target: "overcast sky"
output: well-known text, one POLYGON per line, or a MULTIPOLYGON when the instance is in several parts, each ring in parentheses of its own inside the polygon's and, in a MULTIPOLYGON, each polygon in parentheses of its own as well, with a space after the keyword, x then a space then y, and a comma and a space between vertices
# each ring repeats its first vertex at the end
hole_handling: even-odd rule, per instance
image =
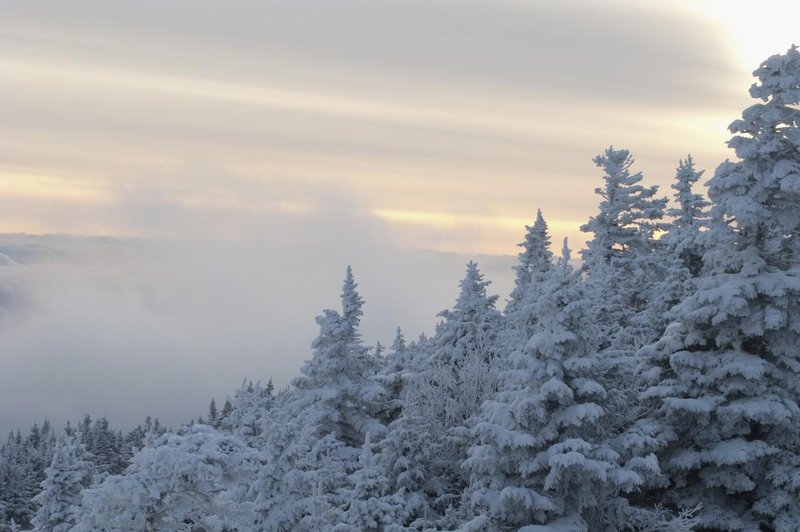
POLYGON ((796 36, 791 25, 800 13, 797 3, 590 1, 472 1, 214 2, 206 0, 94 2, 3 2, 0 6, 0 111, 0 186, 1 230, 151 236, 274 237, 284 227, 327 208, 325 198, 334 193, 369 218, 386 222, 386 238, 396 246, 470 252, 511 253, 523 227, 541 206, 555 233, 573 236, 597 205, 592 191, 600 177, 590 159, 609 145, 630 148, 649 180, 667 186, 679 159, 691 151, 700 166, 711 170, 728 154, 726 125, 748 104, 749 73, 769 54, 785 51, 796 36))
MULTIPOLYGON (((345 265, 353 262, 367 302, 366 338, 390 343, 395 324, 406 326, 410 336, 432 328, 435 312, 452 304, 464 261, 476 254, 511 255, 540 207, 557 242, 566 235, 578 249, 585 238, 577 230, 595 211, 601 175, 590 159, 610 145, 631 150, 647 180, 667 193, 679 159, 691 153, 708 175, 728 156, 726 127, 751 101, 747 91, 758 62, 799 40, 800 2, 672 1, 305 1, 0 1, 0 232, 55 233, 141 237, 136 243, 91 245, 63 239, 31 262, 24 246, 42 250, 41 240, 12 240, 0 277, 2 301, 23 301, 24 312, 3 316, 0 325, 0 430, 52 412, 55 419, 97 410, 127 422, 160 408, 167 419, 185 419, 204 398, 228 392, 241 378, 274 376, 286 384, 309 354, 316 312, 334 305, 345 265), (181 398, 167 392, 180 381, 181 398)), ((482 257, 498 293, 505 298, 512 279, 507 260, 482 257)))

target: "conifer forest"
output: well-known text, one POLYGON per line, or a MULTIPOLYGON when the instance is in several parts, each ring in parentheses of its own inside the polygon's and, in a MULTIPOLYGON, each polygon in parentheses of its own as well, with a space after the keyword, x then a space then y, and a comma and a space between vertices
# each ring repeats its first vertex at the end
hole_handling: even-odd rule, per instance
POLYGON ((267 376, 251 376, 225 400, 213 401, 201 418, 170 428, 149 417, 132 430, 89 415, 60 428, 46 421, 8 435, 0 448, 0 531, 424 531, 621 532, 756 531, 797 532, 800 528, 800 48, 767 58, 754 72, 753 104, 729 125, 731 158, 706 174, 689 155, 675 154, 677 169, 669 194, 648 184, 628 149, 613 145, 595 157, 598 210, 582 227, 588 246, 575 252, 570 242, 552 242, 545 213, 539 209, 521 240, 513 290, 501 306, 477 262, 468 262, 455 303, 441 314, 433 335, 400 331, 383 346, 367 346, 358 330, 370 295, 359 291, 356 272, 347 267, 339 300, 315 318, 320 330, 300 374, 285 389, 276 389, 267 376))

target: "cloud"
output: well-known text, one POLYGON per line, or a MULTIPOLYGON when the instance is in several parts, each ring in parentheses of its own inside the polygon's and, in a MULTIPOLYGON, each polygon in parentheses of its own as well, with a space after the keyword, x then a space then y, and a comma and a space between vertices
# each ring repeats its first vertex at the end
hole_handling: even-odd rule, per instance
MULTIPOLYGON (((454 302, 467 255, 392 250, 381 246, 361 225, 344 217, 336 227, 309 226, 303 231, 319 233, 329 241, 299 238, 291 242, 195 240, 155 240, 53 236, 0 235, 0 251, 15 261, 0 267, 0 352, 0 433, 47 418, 59 424, 87 413, 108 416, 116 426, 129 426, 151 414, 172 425, 202 414, 212 395, 221 400, 245 378, 262 381, 272 377, 281 387, 298 374, 303 361, 311 355, 310 343, 317 333, 313 318, 324 308, 336 308, 346 264, 352 264, 367 306, 362 330, 367 342, 389 344, 399 324, 411 340, 421 331, 432 332, 436 313, 454 302)), ((489 277, 497 280, 496 291, 505 296, 511 289, 510 257, 478 257, 489 277)))
POLYGON ((386 2, 379 4, 362 0, 339 3, 322 3, 305 0, 290 3, 243 1, 222 8, 210 1, 144 5, 128 1, 109 6, 89 1, 62 5, 27 4, 6 6, 6 21, 19 44, 65 56, 92 57, 96 62, 121 63, 186 72, 217 72, 220 78, 280 79, 301 82, 318 74, 338 81, 349 77, 352 87, 362 81, 371 87, 374 77, 386 76, 395 81, 405 78, 408 88, 426 84, 477 83, 481 89, 499 85, 519 93, 534 91, 540 94, 571 94, 594 99, 628 99, 684 105, 689 96, 697 107, 710 103, 701 96, 719 91, 732 72, 719 57, 732 50, 722 41, 719 29, 688 10, 665 9, 624 1, 598 3, 581 1, 554 2, 459 2, 386 2), (707 73, 698 80, 697 71, 707 73))
MULTIPOLYGON (((689 11, 628 2, 460 2, 457 7, 447 2, 238 2, 224 7, 204 0, 172 3, 119 2, 113 8, 99 2, 5 4, 0 29, 7 37, 0 61, 7 78, 0 92, 9 109, 0 128, 7 140, 0 149, 0 173, 9 205, 1 229, 156 236, 252 235, 256 226, 279 226, 282 219, 298 219, 317 207, 318 189, 339 188, 367 212, 424 212, 464 220, 530 219, 539 206, 555 221, 586 220, 597 203, 591 192, 599 178, 590 158, 610 144, 630 148, 654 182, 667 186, 678 158, 691 151, 700 166, 711 168, 725 156, 725 127, 741 108, 735 94, 745 94, 720 28, 689 11)), ((436 248, 496 252, 509 233, 483 231, 493 223, 443 226, 401 223, 384 219, 381 226, 395 243, 434 242, 436 248)))

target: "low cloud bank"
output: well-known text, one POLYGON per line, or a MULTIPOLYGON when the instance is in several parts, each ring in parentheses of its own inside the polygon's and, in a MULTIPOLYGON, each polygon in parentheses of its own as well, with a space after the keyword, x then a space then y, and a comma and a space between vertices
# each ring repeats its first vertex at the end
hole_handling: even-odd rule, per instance
POLYGON ((363 330, 366 343, 390 343, 399 324, 410 339, 422 332, 432 333, 438 311, 453 304, 466 261, 475 257, 503 299, 513 285, 512 257, 478 256, 387 249, 371 241, 306 242, 170 240, 152 240, 62 236, 0 235, 0 429, 1 433, 48 418, 58 425, 87 413, 108 416, 116 426, 131 426, 146 415, 157 416, 170 425, 202 414, 211 395, 221 399, 246 378, 255 380, 273 378, 279 386, 287 384, 311 353, 310 344, 317 332, 314 318, 324 308, 336 308, 345 266, 351 264, 366 302, 363 330))

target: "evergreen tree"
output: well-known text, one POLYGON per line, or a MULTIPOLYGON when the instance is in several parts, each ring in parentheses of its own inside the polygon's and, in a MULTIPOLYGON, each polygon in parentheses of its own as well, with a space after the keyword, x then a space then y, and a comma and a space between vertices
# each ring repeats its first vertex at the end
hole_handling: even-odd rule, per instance
POLYGON ((654 359, 656 382, 644 396, 658 407, 655 420, 665 425, 674 436, 666 439, 661 461, 673 481, 661 497, 678 508, 703 504, 699 519, 703 529, 796 531, 800 518, 800 407, 800 356, 796 347, 800 344, 800 139, 800 53, 795 46, 785 54, 770 57, 754 73, 760 81, 751 88, 751 95, 764 101, 745 110, 742 119, 730 124, 733 137, 729 143, 741 160, 722 163, 709 183, 709 196, 713 203, 710 241, 716 244, 707 255, 706 273, 698 280, 697 290, 676 308, 677 323, 669 328, 661 340, 641 353, 654 359))
POLYGON ((407 348, 401 328, 397 326, 396 335, 389 352, 384 361, 382 370, 374 377, 386 390, 386 398, 382 408, 381 418, 387 425, 397 418, 402 408, 405 395, 404 374, 409 371, 409 362, 412 354, 407 348))
POLYGON ((224 424, 224 420, 228 418, 231 414, 233 410, 233 406, 229 398, 226 398, 225 402, 222 409, 220 422, 224 424))
MULTIPOLYGON (((389 432, 379 443, 380 451, 378 458, 389 482, 389 492, 402 498, 404 505, 405 524, 415 530, 429 522, 425 519, 434 513, 430 506, 431 502, 437 495, 442 493, 441 482, 431 473, 428 457, 443 454, 432 450, 439 442, 442 428, 434 418, 426 418, 424 412, 428 412, 428 400, 419 396, 420 380, 428 364, 432 347, 431 342, 423 333, 418 340, 406 345, 399 328, 394 345, 397 353, 402 353, 402 374, 397 377, 402 389, 397 405, 401 410, 389 426, 389 432)), ((388 390, 393 390, 389 383, 388 390)))
POLYGON ((525 241, 518 246, 524 247, 518 258, 518 263, 514 268, 516 274, 515 285, 505 310, 505 328, 501 339, 503 353, 509 354, 525 343, 533 331, 538 318, 534 310, 536 302, 541 294, 542 283, 551 265, 553 255, 549 248, 550 244, 550 237, 546 223, 539 209, 535 223, 531 226, 526 226, 526 234, 525 241))
POLYGON ((656 246, 655 233, 666 228, 662 220, 667 199, 655 197, 658 187, 654 186, 646 187, 641 184, 642 172, 630 173, 634 161, 628 150, 615 150, 611 147, 593 160, 604 172, 604 187, 594 189, 601 198, 598 214, 581 227, 581 231, 592 233, 593 237, 581 252, 584 268, 588 275, 596 312, 596 320, 602 327, 601 334, 607 341, 603 347, 626 350, 635 349, 657 337, 665 324, 658 318, 661 314, 648 307, 657 296, 664 273, 655 252, 656 246))
POLYGON ((495 384, 493 362, 499 354, 498 336, 502 322, 500 313, 494 308, 497 297, 486 294, 489 281, 485 281, 476 263, 469 261, 465 276, 459 284, 460 290, 454 307, 439 314, 443 319, 437 327, 436 335, 430 342, 420 341, 426 347, 419 355, 420 361, 408 363, 414 369, 408 373, 406 401, 401 415, 394 423, 383 447, 386 454, 383 458, 392 475, 403 475, 403 480, 398 479, 395 489, 401 490, 411 516, 418 516, 421 511, 432 510, 427 521, 428 526, 452 527, 452 522, 434 522, 457 507, 466 481, 459 467, 469 445, 469 436, 465 429, 484 401, 493 395, 495 384), (408 462, 416 459, 419 464, 408 462))
POLYGON ((550 267, 553 255, 549 248, 551 242, 547 224, 539 208, 534 224, 526 227, 525 240, 517 246, 524 249, 518 254, 518 264, 513 267, 516 275, 515 285, 506 308, 506 315, 513 315, 524 302, 526 295, 531 284, 537 281, 536 277, 547 272, 550 267))
POLYGON ((476 263, 471 260, 467 265, 466 274, 459 284, 460 290, 455 306, 450 310, 444 310, 438 314, 443 320, 438 326, 434 340, 435 348, 433 359, 449 367, 454 371, 463 366, 465 362, 471 358, 476 358, 488 362, 498 355, 497 336, 501 321, 501 315, 495 308, 498 295, 487 296, 487 288, 492 282, 485 280, 476 263))
POLYGON ((133 459, 123 475, 110 475, 101 484, 83 490, 83 510, 74 532, 105 532, 153 530, 253 530, 256 519, 252 503, 246 496, 250 484, 254 481, 260 464, 257 452, 232 435, 221 434, 211 427, 196 424, 183 435, 167 433, 150 441, 133 459))
POLYGON ((400 525, 403 521, 404 501, 400 496, 389 494, 389 481, 385 473, 373 451, 373 447, 368 434, 359 458, 359 468, 351 474, 350 483, 353 487, 346 494, 348 502, 343 515, 343 523, 334 529, 344 532, 352 530, 383 532, 393 530, 403 530, 400 525))
POLYGON ((626 506, 620 494, 634 489, 644 480, 632 467, 626 470, 619 454, 608 445, 604 427, 607 392, 596 376, 601 361, 595 357, 596 334, 587 318, 592 315, 578 274, 572 271, 566 240, 561 258, 545 277, 541 295, 535 306, 540 319, 525 349, 512 355, 510 367, 500 375, 500 388, 494 399, 484 403, 482 414, 472 432, 476 441, 464 466, 470 473, 469 501, 477 511, 476 525, 514 531, 521 526, 566 518, 592 530, 614 530, 614 511, 626 506))
POLYGON ((312 345, 314 352, 301 371, 302 375, 293 381, 293 389, 287 393, 271 425, 265 448, 268 454, 277 458, 277 471, 261 477, 258 498, 265 520, 287 530, 317 530, 326 529, 342 522, 342 510, 346 501, 343 497, 343 489, 349 489, 348 477, 358 468, 359 452, 367 433, 383 435, 386 429, 378 418, 385 391, 373 377, 377 368, 376 360, 362 343, 358 327, 361 319, 363 302, 351 271, 348 266, 341 297, 343 313, 328 309, 317 320, 321 332, 312 345), (278 472, 292 479, 286 486, 276 484, 274 475, 278 472), (293 435, 289 441, 273 435, 274 431, 284 431, 293 435), (283 502, 283 509, 266 502, 272 495, 283 502))
POLYGON ((214 398, 213 397, 209 405, 208 414, 209 425, 214 426, 212 427, 219 428, 219 417, 216 405, 214 398))
POLYGON ((76 524, 80 513, 81 491, 91 484, 93 467, 90 455, 74 435, 65 435, 60 439, 51 464, 46 470, 46 478, 41 484, 42 491, 32 499, 39 507, 32 523, 37 531, 46 532, 66 532, 76 524))
POLYGON ((20 432, 20 430, 10 434, 0 453, 0 487, 0 509, 4 514, 0 524, 4 522, 8 524, 13 522, 26 529, 35 512, 36 506, 32 499, 39 491, 38 483, 42 480, 42 476, 34 466, 32 454, 20 432))
POLYGON ((312 345, 314 354, 301 370, 302 375, 292 382, 296 392, 289 409, 302 416, 320 437, 332 433, 348 447, 357 451, 362 446, 366 432, 382 435, 386 429, 375 417, 385 393, 382 386, 370 378, 375 372, 375 362, 362 343, 358 327, 361 320, 363 300, 357 291, 351 268, 348 266, 341 297, 343 313, 325 309, 323 316, 316 317, 321 332, 312 345))
POLYGON ((91 435, 89 439, 90 445, 87 445, 87 449, 91 454, 99 474, 108 473, 115 474, 120 472, 124 469, 124 465, 120 459, 120 453, 116 434, 110 429, 108 420, 104 417, 103 418, 95 419, 90 432, 91 435))
POLYGON ((675 191, 674 198, 676 206, 667 210, 667 215, 673 218, 661 240, 667 252, 680 258, 683 266, 689 273, 691 277, 697 277, 701 272, 703 263, 702 258, 706 247, 702 240, 708 221, 708 208, 710 204, 703 196, 694 192, 693 187, 700 179, 704 172, 696 170, 690 154, 685 160, 681 160, 677 169, 675 181, 671 186, 675 191))
POLYGON ((658 324, 657 330, 661 334, 672 316, 670 312, 673 307, 694 290, 694 279, 699 276, 703 267, 703 256, 709 247, 708 236, 708 203, 702 195, 693 192, 693 185, 701 178, 703 171, 696 171, 691 154, 686 159, 680 161, 672 187, 675 191, 674 198, 675 206, 666 212, 672 219, 666 227, 666 231, 657 242, 656 255, 659 265, 658 271, 661 278, 651 279, 653 288, 648 306, 639 318, 658 324))
POLYGON ((273 387, 270 381, 265 387, 260 383, 244 382, 234 393, 233 400, 226 401, 226 405, 223 409, 223 415, 219 421, 221 428, 235 434, 251 445, 262 435, 262 422, 272 408, 275 399, 272 393, 273 387))

